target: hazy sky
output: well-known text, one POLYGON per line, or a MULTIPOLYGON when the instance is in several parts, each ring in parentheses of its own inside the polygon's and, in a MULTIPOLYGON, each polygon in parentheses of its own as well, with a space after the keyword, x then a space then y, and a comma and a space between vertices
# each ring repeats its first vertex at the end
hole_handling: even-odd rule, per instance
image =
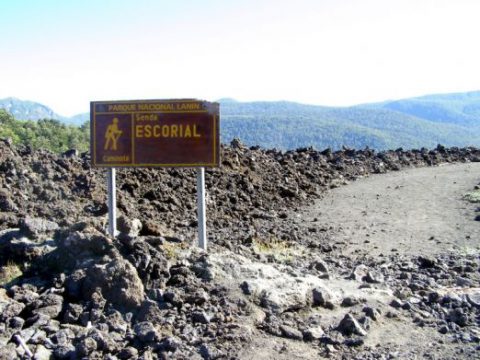
POLYGON ((239 100, 288 100, 321 105, 346 105, 433 93, 475 90, 480 89, 480 0, 255 0, 234 1, 222 0, 155 0, 0 0, 0 98, 12 96, 44 103, 65 116, 87 111, 90 100, 142 99, 190 97, 211 100, 229 96, 239 100))

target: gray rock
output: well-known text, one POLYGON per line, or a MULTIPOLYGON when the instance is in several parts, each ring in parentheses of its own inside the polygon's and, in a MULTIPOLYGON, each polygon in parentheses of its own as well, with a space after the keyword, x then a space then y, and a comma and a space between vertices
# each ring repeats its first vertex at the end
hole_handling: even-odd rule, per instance
POLYGON ((94 254, 99 255, 105 254, 112 246, 112 243, 110 239, 102 234, 96 232, 96 230, 93 234, 76 231, 71 233, 63 240, 62 244, 63 248, 69 253, 75 256, 82 252, 87 251, 94 254))
POLYGON ((349 278, 350 279, 358 281, 363 281, 366 277, 369 271, 369 269, 366 265, 362 264, 357 266, 356 266, 350 275, 349 278))
POLYGON ((137 349, 133 347, 129 346, 120 351, 117 355, 119 359, 123 360, 127 360, 134 359, 132 360, 138 359, 138 354, 139 354, 137 349))
POLYGON ((77 322, 79 318, 83 311, 83 306, 79 304, 69 303, 66 308, 63 319, 64 319, 64 322, 68 323, 72 323, 77 322))
POLYGON ((380 313, 377 309, 367 306, 362 310, 364 311, 366 316, 375 321, 379 320, 379 319, 381 315, 380 313))
POLYGON ((49 360, 52 358, 52 354, 53 354, 52 350, 48 349, 44 346, 40 344, 39 346, 38 344, 35 350, 33 359, 36 360, 49 360))
POLYGON ((197 311, 192 314, 192 321, 195 323, 199 323, 206 324, 210 323, 211 319, 209 315, 208 315, 203 311, 197 311))
POLYGON ((15 204, 11 198, 9 193, 8 190, 4 189, 0 189, 0 211, 7 212, 14 212, 18 210, 17 206, 15 204))
POLYGON ((349 339, 345 339, 344 344, 347 346, 351 347, 355 347, 360 346, 364 344, 364 340, 361 338, 347 338, 349 339))
POLYGON ((83 357, 83 356, 87 356, 97 349, 97 342, 91 337, 86 337, 81 340, 77 343, 76 348, 77 354, 83 357))
POLYGON ((4 322, 8 320, 7 319, 15 317, 20 314, 25 307, 25 304, 22 303, 14 300, 7 297, 0 297, 0 321, 4 322))
POLYGON ((473 281, 469 279, 461 277, 458 277, 456 280, 456 282, 457 286, 464 287, 472 287, 473 285, 473 281))
POLYGON ((76 350, 74 346, 72 344, 68 344, 66 345, 62 345, 55 348, 54 353, 54 357, 57 359, 63 359, 67 360, 68 359, 77 358, 76 354, 76 350))
POLYGON ((421 268, 432 268, 436 266, 437 262, 437 261, 435 258, 427 256, 419 256, 418 259, 419 264, 421 268))
POLYGON ((480 308, 480 291, 477 290, 477 291, 472 292, 467 294, 466 298, 469 303, 474 306, 478 308, 480 308))
POLYGON ((13 360, 17 359, 16 346, 16 345, 12 343, 9 343, 5 346, 1 346, 0 349, 0 359, 5 360, 13 360))
POLYGON ((315 306, 321 306, 329 309, 333 309, 334 305, 332 301, 333 297, 332 293, 326 288, 324 287, 315 287, 312 291, 312 305, 315 306))
POLYGON ((363 329, 359 322, 350 314, 346 314, 337 327, 337 330, 341 332, 344 335, 349 336, 354 334, 357 335, 362 336, 366 336, 367 332, 363 329))
POLYGON ((30 337, 29 343, 34 344, 43 344, 47 336, 46 332, 42 330, 38 329, 37 329, 31 338, 30 337))
POLYGON ((310 266, 313 269, 315 269, 324 273, 328 273, 329 272, 328 267, 324 261, 320 259, 317 259, 313 261, 310 266))
POLYGON ((290 339, 301 340, 303 339, 303 336, 302 332, 295 328, 285 325, 281 325, 280 328, 280 330, 283 336, 290 339))
POLYGON ((307 329, 303 332, 303 336, 304 340, 309 341, 313 341, 320 340, 325 334, 324 330, 319 326, 315 327, 312 327, 307 329))
POLYGON ((378 271, 374 270, 369 270, 367 273, 366 277, 366 281, 369 283, 383 283, 384 281, 384 277, 382 273, 378 271))
POLYGON ((117 222, 118 226, 118 229, 122 235, 126 235, 132 238, 138 237, 142 228, 142 224, 140 220, 135 218, 136 219, 130 219, 123 215, 122 216, 118 218, 117 222))
POLYGON ((101 289, 102 295, 107 301, 120 308, 131 309, 136 308, 142 304, 145 298, 144 286, 135 268, 127 261, 120 256, 118 256, 106 264, 100 265, 94 265, 87 270, 85 279, 83 283, 83 295, 85 300, 89 300, 91 296, 97 289, 101 289))
POLYGON ((357 305, 360 302, 359 299, 353 296, 346 296, 342 301, 341 306, 345 307, 349 307, 357 305))
POLYGON ((61 313, 63 306, 63 296, 54 293, 50 293, 37 299, 34 304, 35 309, 31 312, 34 314, 42 314, 46 315, 51 318, 55 318, 61 313))
POLYGON ((18 330, 22 328, 25 322, 26 321, 22 318, 17 316, 16 317, 10 318, 8 322, 8 326, 9 328, 14 330, 18 330))
POLYGON ((393 299, 390 303, 391 306, 398 309, 399 308, 403 307, 404 303, 401 300, 397 299, 393 299))
POLYGON ((152 323, 147 321, 143 322, 141 322, 136 324, 134 327, 134 331, 137 337, 141 342, 146 343, 157 341, 159 340, 159 335, 156 329, 152 323))
POLYGON ((461 327, 467 326, 468 322, 468 317, 465 313, 462 308, 456 308, 451 310, 450 310, 447 316, 447 320, 453 322, 461 327))
POLYGON ((52 233, 59 228, 59 225, 55 222, 39 218, 33 218, 28 216, 21 220, 19 225, 21 234, 27 237, 34 239, 38 239, 41 237, 52 233))

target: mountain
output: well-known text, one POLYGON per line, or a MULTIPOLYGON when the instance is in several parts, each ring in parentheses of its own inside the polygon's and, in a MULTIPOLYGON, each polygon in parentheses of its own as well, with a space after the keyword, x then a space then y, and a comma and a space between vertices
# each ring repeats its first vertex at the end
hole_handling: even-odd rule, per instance
POLYGON ((6 110, 14 116, 15 118, 25 120, 36 120, 45 118, 50 119, 58 119, 61 117, 47 106, 31 101, 27 101, 18 99, 13 97, 8 98, 0 99, 0 107, 6 110))
POLYGON ((55 119, 67 124, 78 126, 89 120, 89 114, 79 114, 72 117, 65 117, 56 113, 50 108, 42 104, 35 102, 26 100, 22 100, 12 97, 0 99, 0 107, 12 114, 16 119, 23 120, 55 119))
MULTIPOLYGON (((447 146, 480 146, 480 91, 433 95, 346 107, 333 107, 308 105, 285 101, 265 102, 240 102, 230 98, 220 99, 221 109, 221 137, 223 142, 229 142, 234 138, 238 138, 248 146, 259 145, 265 148, 292 149, 311 146, 320 149, 327 148, 338 149, 344 146, 356 148, 368 147, 378 149, 433 147, 440 143, 447 146)), ((17 119, 54 118, 70 124, 79 125, 89 120, 89 113, 82 113, 69 118, 60 116, 47 107, 37 103, 10 98, 0 100, 0 105, 13 113, 17 119)))
POLYGON ((368 104, 363 106, 367 108, 376 108, 389 109, 435 122, 450 123, 465 126, 478 126, 480 119, 480 91, 473 91, 471 92, 446 94, 428 95, 420 97, 391 101, 375 104, 368 104))
MULTIPOLYGON (((287 149, 310 146, 320 149, 328 147, 338 149, 343 145, 356 148, 370 147, 375 149, 433 147, 439 143, 450 146, 480 146, 480 117, 468 119, 435 121, 390 108, 387 103, 345 107, 325 107, 286 102, 264 102, 236 103, 220 101, 221 105, 222 133, 222 141, 227 142, 236 136, 248 145, 260 145, 267 148, 273 147, 287 149)), ((474 101, 468 104, 473 107, 474 101)))

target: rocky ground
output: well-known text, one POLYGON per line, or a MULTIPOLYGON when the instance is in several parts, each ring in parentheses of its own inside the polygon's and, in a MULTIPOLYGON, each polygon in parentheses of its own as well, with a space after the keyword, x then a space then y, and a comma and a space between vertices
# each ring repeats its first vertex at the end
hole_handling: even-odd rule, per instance
MULTIPOLYGON (((245 147, 236 141, 222 149, 222 166, 206 172, 209 243, 208 254, 196 249, 195 171, 191 169, 122 169, 118 171, 119 234, 114 240, 106 235, 106 215, 105 170, 91 168, 89 156, 72 151, 59 156, 48 152, 14 147, 7 141, 0 140, 0 345, 0 359, 34 358, 149 359, 283 359, 325 358, 342 359, 431 359, 476 358, 480 350, 480 312, 478 230, 474 204, 465 205, 465 223, 455 218, 452 233, 432 233, 431 246, 439 251, 405 251, 401 246, 377 251, 379 243, 392 242, 403 232, 393 232, 387 241, 377 235, 390 227, 372 223, 362 228, 362 208, 356 222, 335 221, 333 208, 324 213, 325 203, 338 190, 364 183, 364 179, 346 186, 355 180, 379 173, 379 178, 406 173, 400 170, 421 167, 450 168, 439 164, 462 163, 478 172, 480 150, 437 147, 433 150, 392 151, 377 153, 371 149, 315 152, 312 148, 286 152, 245 147), (444 244, 458 235, 468 247, 435 245, 435 235, 444 244)), ((363 201, 369 205, 373 201, 365 191, 363 201)), ((396 205, 382 211, 395 214, 396 205)), ((376 201, 384 204, 392 200, 387 197, 376 201)), ((473 191, 478 178, 468 187, 473 191)))

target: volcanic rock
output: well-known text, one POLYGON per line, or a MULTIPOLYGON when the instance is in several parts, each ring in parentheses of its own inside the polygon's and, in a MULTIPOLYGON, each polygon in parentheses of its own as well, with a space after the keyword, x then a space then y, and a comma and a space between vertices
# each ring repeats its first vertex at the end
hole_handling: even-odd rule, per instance
POLYGON ((365 336, 368 334, 367 333, 362 327, 356 319, 350 314, 346 314, 342 321, 338 324, 337 329, 339 331, 344 335, 349 336, 353 334, 361 336, 365 336))
POLYGON ((132 309, 141 305, 145 298, 144 286, 135 268, 130 263, 120 256, 117 256, 107 263, 102 265, 94 265, 86 270, 86 274, 83 284, 83 296, 87 301, 93 293, 99 288, 105 299, 120 308, 132 309))

